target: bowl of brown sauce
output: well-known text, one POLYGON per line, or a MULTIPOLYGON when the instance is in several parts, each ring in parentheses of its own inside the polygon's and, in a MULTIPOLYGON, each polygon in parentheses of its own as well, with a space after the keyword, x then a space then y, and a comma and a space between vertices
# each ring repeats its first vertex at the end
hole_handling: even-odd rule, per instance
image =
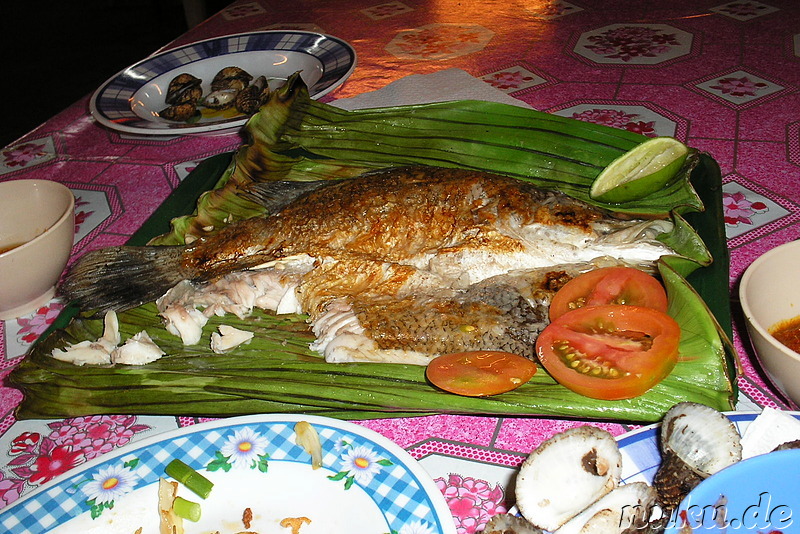
POLYGON ((767 252, 755 260, 745 271, 740 282, 739 295, 751 344, 763 369, 776 388, 796 404, 800 406, 800 239, 779 246, 767 252))
POLYGON ((54 181, 25 179, 0 182, 0 320, 8 320, 26 315, 49 301, 54 295, 56 285, 67 263, 74 240, 74 196, 67 187, 54 181))

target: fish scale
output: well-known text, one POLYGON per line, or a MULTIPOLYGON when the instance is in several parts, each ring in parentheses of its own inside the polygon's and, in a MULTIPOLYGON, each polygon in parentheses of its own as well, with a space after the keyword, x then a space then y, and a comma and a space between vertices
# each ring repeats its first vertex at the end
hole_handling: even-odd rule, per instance
POLYGON ((357 299, 353 304, 353 309, 367 336, 375 340, 379 348, 412 350, 432 354, 440 354, 476 350, 502 350, 515 353, 533 359, 535 337, 547 323, 546 307, 537 311, 513 288, 500 286, 494 290, 487 288, 481 290, 481 294, 467 291, 455 299, 435 301, 411 298, 392 300, 385 304, 379 302, 363 303, 357 299))

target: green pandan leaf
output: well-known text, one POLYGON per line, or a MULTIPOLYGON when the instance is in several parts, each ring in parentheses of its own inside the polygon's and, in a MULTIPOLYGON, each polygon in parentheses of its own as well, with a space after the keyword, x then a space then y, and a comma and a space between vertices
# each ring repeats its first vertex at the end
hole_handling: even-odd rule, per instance
MULTIPOLYGON (((404 416, 446 412, 503 415, 538 415, 625 420, 641 422, 658 421, 673 404, 689 399, 726 411, 735 401, 734 361, 727 335, 731 319, 727 302, 728 266, 722 226, 719 170, 712 158, 700 153, 694 165, 660 194, 624 207, 627 213, 673 214, 674 230, 661 238, 680 254, 663 258, 659 269, 670 296, 670 314, 682 325, 681 359, 672 374, 642 397, 621 401, 602 401, 582 397, 559 385, 543 370, 518 390, 487 398, 460 397, 437 390, 426 382, 423 367, 397 364, 328 364, 308 346, 314 339, 304 316, 258 313, 242 321, 233 316, 211 318, 199 345, 187 347, 165 330, 153 303, 119 314, 123 340, 143 330, 169 355, 147 366, 78 367, 50 358, 51 349, 102 335, 102 320, 79 316, 74 309, 65 314, 8 378, 26 394, 17 416, 21 418, 49 418, 112 413, 189 415, 214 417, 273 412, 317 414, 350 419, 404 416), (256 332, 254 340, 224 355, 210 353, 209 336, 221 323, 256 332)), ((302 86, 289 86, 247 123, 250 140, 234 155, 214 156, 199 166, 132 239, 130 244, 180 244, 235 220, 261 214, 260 208, 238 195, 253 180, 347 178, 369 169, 397 164, 426 163, 481 169, 520 177, 585 198, 593 176, 605 162, 643 140, 639 135, 523 109, 486 103, 462 102, 346 112, 308 99, 302 86), (587 161, 578 167, 568 161, 549 170, 535 167, 543 152, 568 151, 573 161, 579 155, 587 161), (533 159, 520 165, 514 144, 533 159), (477 140, 480 157, 471 156, 477 140)), ((215 467, 224 469, 227 459, 218 458, 215 467)))
POLYGON ((672 387, 677 390, 686 389, 704 388, 707 395, 714 391, 723 391, 734 380, 735 364, 735 351, 732 344, 702 299, 685 279, 666 262, 659 264, 659 270, 666 287, 670 301, 668 312, 681 326, 682 335, 680 344, 679 363, 673 372, 664 382, 664 387, 672 387))
MULTIPOLYGON (((249 122, 250 142, 238 150, 236 173, 254 180, 315 179, 334 166, 344 175, 378 167, 419 164, 476 169, 515 177, 548 188, 559 189, 582 200, 599 205, 587 195, 592 182, 604 168, 618 157, 649 138, 632 132, 562 117, 522 107, 483 101, 459 101, 347 111, 312 100, 299 77, 292 77, 249 122)), ((608 207, 622 213, 664 215, 670 212, 701 209, 703 204, 687 179, 699 159, 693 150, 688 162, 667 187, 642 199, 608 207)))

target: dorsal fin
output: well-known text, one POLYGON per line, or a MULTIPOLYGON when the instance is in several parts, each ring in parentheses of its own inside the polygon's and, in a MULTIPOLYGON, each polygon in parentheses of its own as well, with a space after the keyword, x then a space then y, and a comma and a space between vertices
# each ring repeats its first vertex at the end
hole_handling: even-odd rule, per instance
POLYGON ((322 187, 328 186, 338 182, 338 180, 319 180, 317 181, 279 181, 254 183, 250 185, 240 194, 244 197, 265 207, 268 214, 274 214, 280 211, 289 204, 305 194, 316 190, 322 187))

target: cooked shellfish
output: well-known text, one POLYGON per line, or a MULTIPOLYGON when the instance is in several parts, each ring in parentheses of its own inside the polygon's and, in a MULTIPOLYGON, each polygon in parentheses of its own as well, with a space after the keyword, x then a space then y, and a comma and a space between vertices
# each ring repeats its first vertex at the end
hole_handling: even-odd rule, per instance
POLYGON ((196 105, 202 97, 201 80, 190 74, 186 73, 181 73, 170 81, 165 98, 165 102, 170 105, 176 105, 189 103, 196 105))
POLYGON ((635 482, 619 486, 589 506, 558 529, 555 534, 621 534, 631 532, 641 532, 648 527, 652 513, 657 501, 656 491, 645 482, 635 482))
POLYGON ((168 85, 165 101, 168 106, 157 114, 161 117, 170 120, 185 122, 194 116, 197 111, 197 106, 203 94, 201 86, 202 81, 191 74, 183 73, 172 79, 168 85))
POLYGON ((227 88, 217 90, 210 93, 203 99, 202 104, 210 109, 221 110, 233 107, 236 100, 237 95, 240 91, 236 89, 227 88))
POLYGON ((211 109, 222 110, 233 107, 237 100, 238 95, 245 89, 249 87, 253 76, 248 73, 239 67, 231 66, 222 69, 216 74, 211 83, 211 91, 203 100, 203 105, 211 109))
POLYGON ((251 83, 253 76, 239 67, 231 66, 220 70, 214 77, 211 83, 211 91, 204 97, 200 79, 188 73, 183 73, 175 77, 169 84, 165 101, 169 105, 157 114, 161 117, 170 120, 185 122, 198 115, 198 106, 218 111, 229 109, 235 106, 236 110, 245 115, 253 115, 265 102, 269 95, 269 86, 265 76, 260 76, 251 83))
POLYGON ((493 516, 485 526, 482 534, 544 534, 542 530, 534 526, 522 517, 507 513, 493 516))
POLYGON ((516 493, 517 505, 522 515, 534 525, 545 530, 554 531, 573 517, 616 487, 620 480, 622 459, 615 438, 607 431, 591 426, 582 426, 567 430, 550 438, 532 452, 521 466, 516 483, 516 493))
POLYGON ((239 91, 235 99, 235 106, 238 111, 246 115, 251 115, 257 112, 260 107, 268 100, 270 92, 267 80, 265 76, 260 76, 254 80, 252 84, 239 91))
POLYGON ((672 407, 665 416, 662 423, 660 441, 662 460, 653 482, 658 494, 660 502, 668 512, 677 507, 685 495, 704 479, 724 468, 741 460, 742 455, 741 438, 733 423, 723 414, 709 407, 697 403, 683 402, 672 407))
POLYGON ((159 116, 165 119, 170 120, 184 122, 192 118, 197 112, 197 108, 195 104, 189 103, 185 103, 167 107, 159 112, 159 116))
POLYGON ((800 440, 794 440, 785 442, 776 447, 773 451, 780 451, 787 450, 800 449, 800 440))
POLYGON ((216 74, 211 83, 211 90, 216 91, 226 89, 232 89, 239 91, 248 86, 254 77, 239 67, 231 66, 222 69, 216 74))

